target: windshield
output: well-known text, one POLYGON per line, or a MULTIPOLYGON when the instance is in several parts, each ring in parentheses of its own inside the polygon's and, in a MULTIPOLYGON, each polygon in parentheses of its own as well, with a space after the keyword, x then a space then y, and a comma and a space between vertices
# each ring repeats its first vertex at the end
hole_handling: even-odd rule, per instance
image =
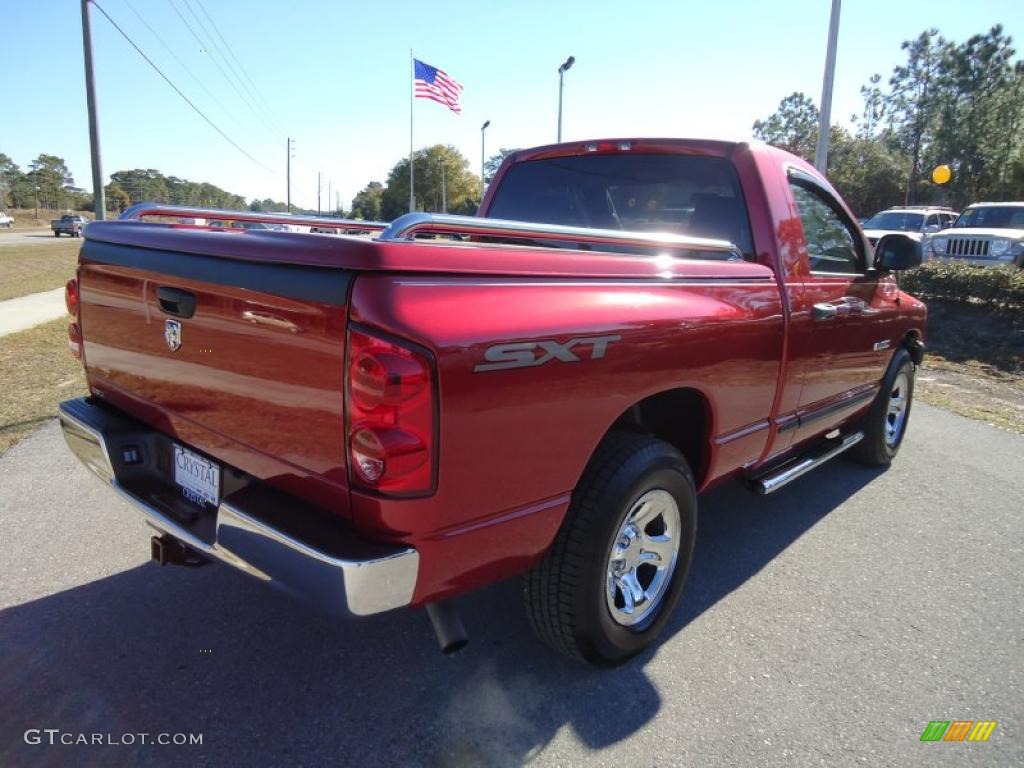
POLYGON ((727 159, 713 157, 657 154, 615 154, 560 157, 514 164, 500 182, 487 214, 494 218, 592 228, 669 233, 724 240, 734 243, 746 255, 752 255, 753 249, 747 213, 733 166, 727 159))
POLYGON ((889 211, 878 213, 863 224, 863 229, 870 229, 904 231, 911 231, 916 232, 920 231, 924 220, 924 214, 918 213, 889 211))
POLYGON ((981 206, 973 208, 967 208, 959 217, 953 226, 957 228, 967 227, 1009 229, 1024 229, 1024 206, 981 206))

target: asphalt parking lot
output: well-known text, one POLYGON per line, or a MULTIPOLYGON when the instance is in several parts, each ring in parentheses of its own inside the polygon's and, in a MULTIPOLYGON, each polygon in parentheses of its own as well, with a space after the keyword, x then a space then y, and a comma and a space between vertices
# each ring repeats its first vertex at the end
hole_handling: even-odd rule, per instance
POLYGON ((419 612, 398 612, 351 624, 335 624, 222 567, 163 570, 148 562, 148 528, 70 458, 54 422, 0 457, 0 765, 349 765, 402 766, 553 765, 693 766, 894 765, 1024 765, 1022 668, 1024 632, 1024 438, 917 403, 903 452, 889 472, 874 472, 840 459, 764 500, 730 484, 702 498, 697 557, 683 601, 661 645, 621 669, 600 672, 560 659, 533 638, 520 607, 517 583, 501 584, 460 601, 472 644, 451 659, 438 654, 427 618, 419 612), (22 734, 33 727, 73 733, 203 733, 203 746, 55 746, 26 744, 22 734), (921 731, 933 720, 998 720, 987 743, 921 743, 921 731))

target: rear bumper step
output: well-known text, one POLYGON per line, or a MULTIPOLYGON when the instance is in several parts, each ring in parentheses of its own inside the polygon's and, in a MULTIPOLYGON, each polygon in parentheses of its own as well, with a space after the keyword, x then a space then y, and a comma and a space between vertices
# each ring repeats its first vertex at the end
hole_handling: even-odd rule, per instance
POLYGON ((76 457, 127 502, 142 513, 150 526, 198 554, 227 564, 328 613, 350 616, 370 615, 410 604, 419 570, 419 554, 414 548, 374 544, 364 541, 293 497, 254 481, 224 496, 214 512, 183 515, 166 499, 166 481, 161 481, 154 457, 170 439, 144 425, 80 397, 60 404, 59 417, 65 440, 76 457))
POLYGON ((774 468, 763 474, 749 479, 748 483, 751 489, 761 495, 772 493, 849 449, 861 441, 864 436, 862 432, 855 432, 820 444, 811 452, 799 455, 774 468))

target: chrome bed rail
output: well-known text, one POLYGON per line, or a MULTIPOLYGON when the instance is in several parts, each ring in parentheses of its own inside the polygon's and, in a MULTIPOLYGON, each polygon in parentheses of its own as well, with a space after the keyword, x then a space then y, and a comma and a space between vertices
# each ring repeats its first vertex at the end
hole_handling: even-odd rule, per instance
POLYGON ((601 229, 476 217, 416 212, 403 215, 392 222, 376 239, 383 242, 411 242, 417 235, 436 234, 461 234, 474 236, 516 239, 538 239, 599 246, 622 246, 648 248, 683 249, 697 251, 722 253, 725 258, 739 260, 743 257, 737 246, 727 241, 664 233, 601 229))
POLYGON ((387 229, 388 223, 354 220, 298 214, 289 214, 226 210, 145 202, 130 207, 121 214, 119 220, 140 220, 146 217, 158 216, 199 218, 211 220, 241 221, 308 226, 377 232, 387 229))
POLYGON ((376 239, 381 242, 414 242, 417 237, 429 235, 461 235, 519 240, 541 240, 580 245, 655 248, 713 253, 726 260, 742 260, 742 254, 738 246, 728 241, 667 233, 602 229, 467 216, 418 212, 403 215, 389 223, 289 214, 281 214, 213 209, 155 203, 139 203, 125 210, 119 219, 136 221, 155 216, 200 218, 211 220, 241 221, 301 225, 379 233, 376 239))

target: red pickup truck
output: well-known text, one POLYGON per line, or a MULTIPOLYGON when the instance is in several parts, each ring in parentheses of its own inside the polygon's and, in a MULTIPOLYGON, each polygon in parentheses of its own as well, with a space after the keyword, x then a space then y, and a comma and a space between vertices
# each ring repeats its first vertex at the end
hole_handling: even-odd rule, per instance
POLYGON ((115 221, 88 224, 76 277, 67 286, 70 347, 84 364, 91 396, 62 403, 59 416, 70 449, 154 526, 152 556, 162 564, 221 561, 327 611, 360 616, 405 606, 426 606, 445 650, 464 645, 466 635, 450 598, 523 572, 528 615, 539 636, 567 654, 600 665, 619 664, 653 642, 680 598, 694 548, 698 492, 733 477, 767 494, 843 451, 873 466, 891 462, 907 429, 916 364, 921 362, 926 311, 922 303, 899 290, 894 272, 920 263, 920 245, 901 235, 884 236, 873 250, 837 192, 808 163, 759 143, 637 139, 560 144, 518 152, 505 161, 474 218, 411 213, 389 224, 351 223, 374 235, 334 237, 254 228, 221 229, 165 222, 167 216, 317 225, 315 218, 139 205, 115 221))

